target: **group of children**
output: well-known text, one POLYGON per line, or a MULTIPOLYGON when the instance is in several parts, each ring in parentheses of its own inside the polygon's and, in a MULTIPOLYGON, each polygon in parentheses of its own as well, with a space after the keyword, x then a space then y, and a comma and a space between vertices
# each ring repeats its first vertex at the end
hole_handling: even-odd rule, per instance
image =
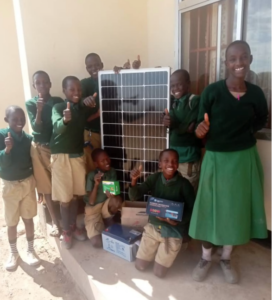
MULTIPOLYGON (((145 227, 137 255, 135 266, 139 270, 144 271, 150 263, 154 261, 154 274, 159 277, 164 277, 178 254, 183 242, 187 241, 189 236, 202 241, 202 257, 193 272, 193 278, 197 281, 203 281, 211 266, 213 245, 223 246, 220 264, 227 282, 235 284, 238 280, 237 273, 230 263, 233 246, 246 243, 252 238, 266 238, 267 234, 263 198, 263 175, 262 168, 256 148, 255 132, 262 128, 267 120, 268 112, 266 100, 260 88, 244 80, 253 59, 249 45, 243 41, 236 41, 227 46, 225 63, 228 71, 228 78, 212 84, 205 89, 200 97, 190 93, 190 76, 186 70, 177 70, 171 75, 170 86, 173 99, 170 110, 163 111, 163 125, 170 128, 170 148, 161 152, 158 160, 160 171, 148 177, 144 183, 137 185, 137 180, 141 175, 141 166, 131 171, 131 184, 129 188, 129 199, 134 200, 140 199, 147 193, 160 198, 184 203, 184 210, 182 222, 150 216, 148 223, 145 227), (206 150, 202 164, 200 179, 201 150, 204 146, 206 150)), ((6 220, 11 253, 5 268, 9 270, 16 268, 19 256, 16 246, 16 229, 20 215, 25 225, 28 244, 28 261, 30 265, 37 265, 40 261, 33 248, 34 232, 33 219, 37 210, 35 188, 37 189, 39 202, 45 201, 52 218, 52 236, 60 236, 60 226, 54 212, 52 201, 60 201, 62 242, 67 249, 71 248, 73 238, 84 241, 86 234, 94 247, 102 247, 101 231, 112 222, 112 217, 122 206, 122 199, 118 196, 103 193, 102 180, 118 180, 116 173, 106 152, 101 148, 98 79, 98 72, 103 69, 103 63, 97 54, 92 53, 86 57, 85 64, 90 77, 81 81, 72 76, 65 77, 62 84, 65 100, 50 95, 51 82, 47 73, 38 70, 33 76, 33 85, 39 95, 26 102, 26 107, 33 131, 33 138, 22 131, 26 121, 24 113, 20 107, 14 106, 7 107, 5 119, 9 127, 0 131, 0 173, 6 220), (85 230, 76 227, 78 200, 82 195, 86 204, 85 213, 85 230)), ((133 68, 140 68, 140 57, 133 64, 133 68)), ((128 61, 123 68, 131 68, 128 61)), ((121 68, 115 67, 113 71, 118 72, 121 68)))

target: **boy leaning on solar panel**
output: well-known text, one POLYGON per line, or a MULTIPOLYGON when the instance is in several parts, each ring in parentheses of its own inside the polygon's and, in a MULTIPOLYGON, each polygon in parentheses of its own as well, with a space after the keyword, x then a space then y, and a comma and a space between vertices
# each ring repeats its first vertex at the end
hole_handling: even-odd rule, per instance
POLYGON ((149 264, 155 260, 154 269, 154 274, 159 277, 164 277, 176 258, 182 246, 183 237, 187 236, 190 221, 195 199, 194 189, 188 180, 180 175, 178 171, 179 161, 179 157, 177 151, 172 149, 166 149, 160 153, 159 160, 159 166, 161 171, 149 176, 144 183, 137 185, 137 180, 141 174, 142 167, 132 170, 131 175, 131 184, 129 190, 129 199, 134 200, 141 199, 144 195, 150 192, 153 197, 178 202, 184 203, 184 207, 182 221, 180 222, 167 218, 163 218, 150 215, 148 224, 144 227, 144 231, 136 258, 135 266, 138 270, 143 271, 147 268, 149 264))
POLYGON ((200 96, 193 95, 189 92, 190 88, 190 75, 186 70, 180 69, 172 73, 170 80, 170 86, 171 94, 174 98, 171 104, 170 112, 168 112, 166 108, 163 118, 163 125, 170 128, 170 136, 169 140, 170 148, 175 149, 179 155, 179 165, 178 170, 182 175, 184 177, 188 179, 193 186, 196 192, 198 186, 200 169, 201 149, 201 142, 195 135, 194 131, 199 109, 200 96))

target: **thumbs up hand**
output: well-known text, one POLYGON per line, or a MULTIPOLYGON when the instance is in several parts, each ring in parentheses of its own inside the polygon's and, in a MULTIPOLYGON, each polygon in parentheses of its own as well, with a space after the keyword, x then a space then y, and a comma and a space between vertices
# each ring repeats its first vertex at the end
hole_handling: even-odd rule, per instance
POLYGON ((71 121, 72 117, 72 116, 70 108, 70 102, 67 102, 67 107, 63 112, 63 120, 64 124, 66 124, 71 121))
POLYGON ((96 107, 96 103, 95 100, 97 96, 97 93, 94 93, 93 96, 90 96, 84 99, 83 101, 84 105, 92 108, 96 107))
POLYGON ((142 169, 142 165, 141 164, 138 168, 134 168, 131 172, 130 176, 132 181, 132 185, 131 183, 132 186, 136 184, 138 178, 140 177, 142 169))
POLYGON ((170 127, 171 125, 171 120, 168 109, 165 109, 164 112, 163 116, 162 123, 165 127, 170 127))
POLYGON ((130 69, 131 67, 130 60, 128 59, 126 63, 123 65, 123 69, 130 69))
POLYGON ((141 65, 140 55, 138 55, 137 57, 137 61, 136 59, 132 64, 132 68, 135 69, 139 69, 141 65))
POLYGON ((198 138, 203 139, 205 137, 209 130, 210 124, 209 117, 207 113, 205 113, 204 116, 204 121, 201 122, 197 127, 195 133, 198 138))
POLYGON ((37 112, 42 112, 44 104, 44 100, 43 102, 44 99, 43 99, 41 94, 39 93, 38 95, 39 97, 36 104, 37 108, 37 112))
POLYGON ((99 171, 94 177, 95 185, 99 186, 97 185, 99 185, 101 181, 103 176, 104 176, 104 173, 103 173, 99 171))
POLYGON ((8 135, 5 139, 5 147, 6 145, 5 152, 7 154, 9 154, 13 146, 13 137, 12 139, 11 134, 12 133, 8 132, 8 135))

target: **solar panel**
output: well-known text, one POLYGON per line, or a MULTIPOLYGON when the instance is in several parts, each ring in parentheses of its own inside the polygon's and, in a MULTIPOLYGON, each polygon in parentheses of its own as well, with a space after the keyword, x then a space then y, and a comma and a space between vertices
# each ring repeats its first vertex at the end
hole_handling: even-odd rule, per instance
MULTIPOLYGON (((130 181, 130 171, 141 164, 143 168, 141 178, 138 179, 138 184, 142 182, 150 175, 158 170, 158 157, 160 152, 168 147, 168 131, 162 124, 162 113, 166 107, 169 109, 170 101, 169 84, 170 72, 170 68, 153 68, 155 69, 123 70, 117 75, 112 71, 105 71, 99 72, 100 102, 102 148, 106 150, 110 157, 112 162, 112 167, 116 169, 122 196, 124 200, 128 200, 127 194, 130 181)), ((144 200, 148 200, 145 195, 144 200)))

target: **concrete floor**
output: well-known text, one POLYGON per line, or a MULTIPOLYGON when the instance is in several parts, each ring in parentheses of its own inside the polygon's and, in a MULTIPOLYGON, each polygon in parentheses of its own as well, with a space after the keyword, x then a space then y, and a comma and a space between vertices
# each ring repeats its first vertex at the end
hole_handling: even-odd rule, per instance
POLYGON ((58 240, 49 237, 50 242, 59 250, 65 265, 88 299, 96 299, 141 300, 145 299, 166 300, 230 300, 266 300, 271 299, 271 251, 252 242, 248 245, 237 247, 233 253, 233 262, 239 273, 240 279, 239 284, 233 285, 225 283, 223 275, 218 262, 219 257, 216 252, 213 258, 214 262, 207 279, 201 283, 194 282, 191 278, 191 273, 200 258, 201 248, 199 243, 195 241, 191 242, 187 250, 182 250, 179 255, 174 265, 165 279, 160 279, 154 276, 152 272, 152 268, 143 273, 136 270, 133 263, 128 262, 101 249, 93 249, 88 241, 84 242, 76 242, 74 246, 70 251, 61 248, 58 240))

